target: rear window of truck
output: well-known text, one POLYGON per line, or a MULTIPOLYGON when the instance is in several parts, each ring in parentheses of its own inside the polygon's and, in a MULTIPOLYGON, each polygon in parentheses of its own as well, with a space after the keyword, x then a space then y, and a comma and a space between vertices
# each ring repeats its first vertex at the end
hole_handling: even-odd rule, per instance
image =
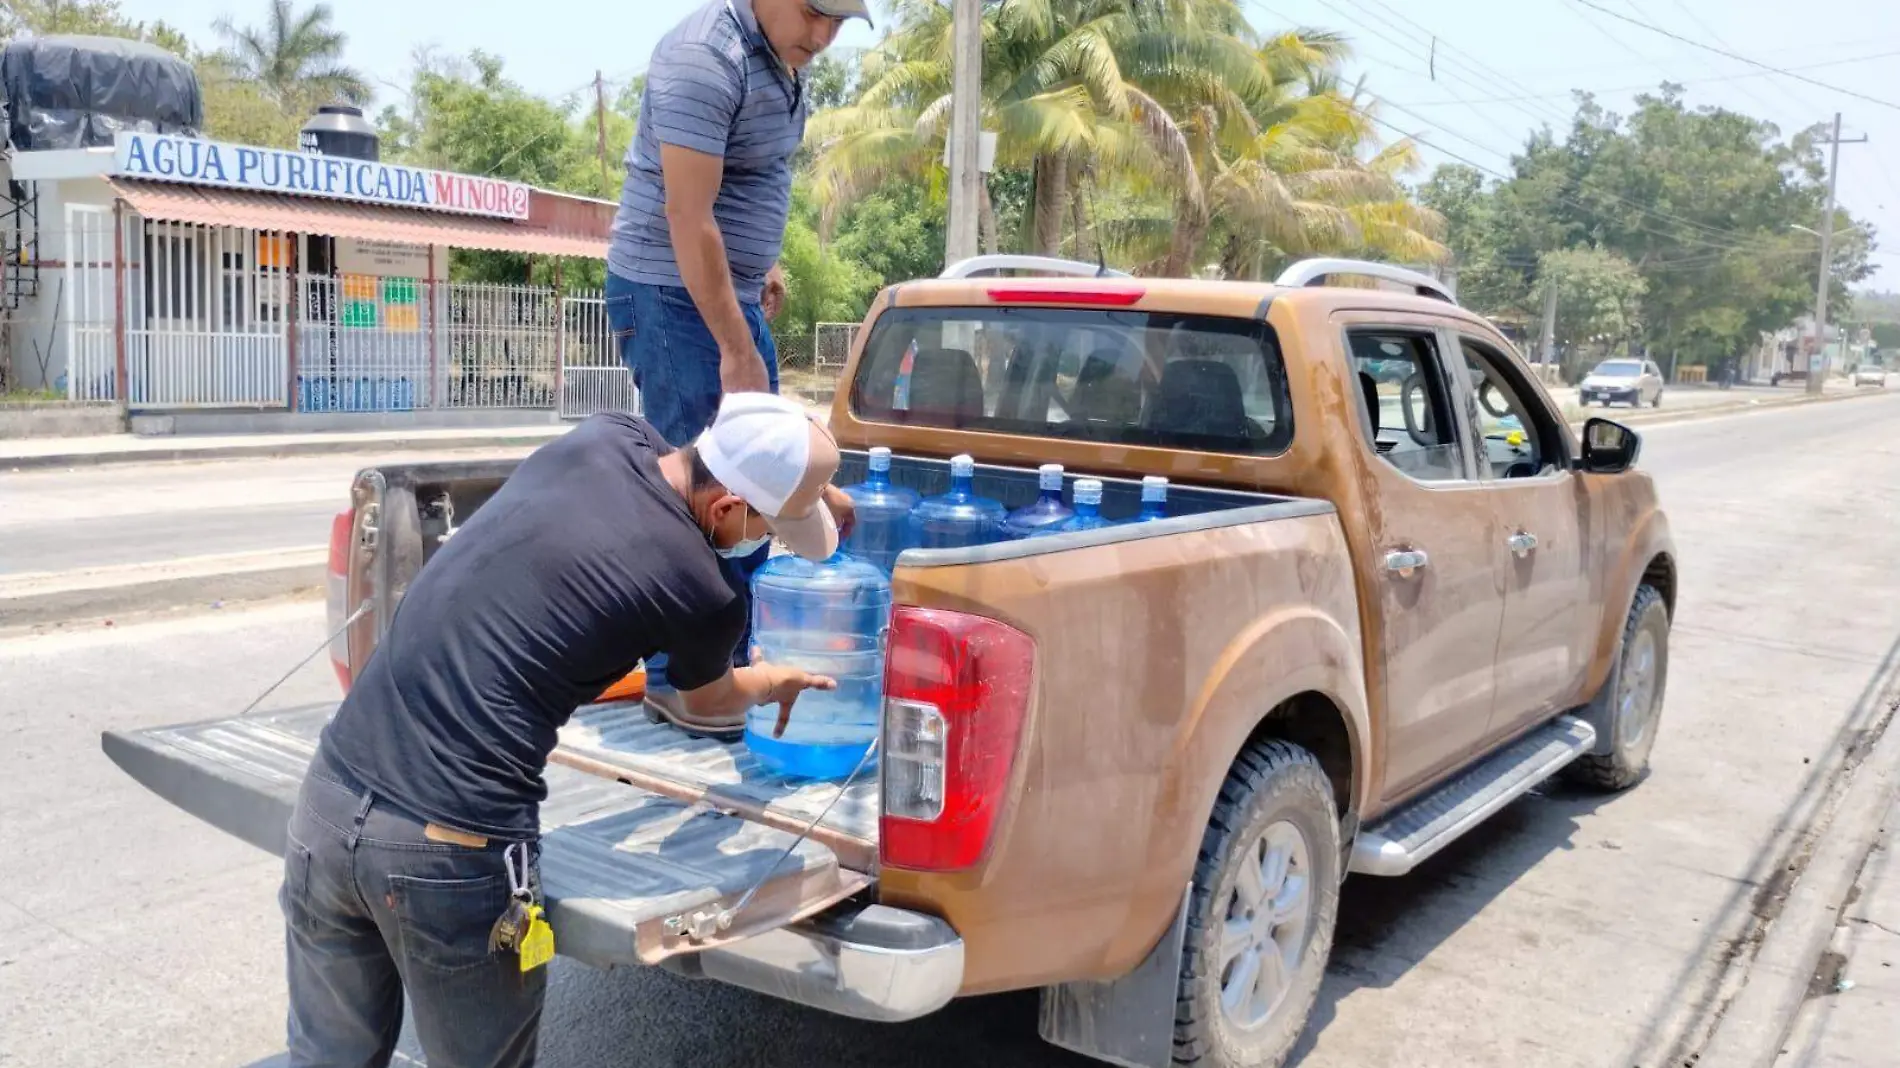
POLYGON ((851 389, 851 408, 859 418, 875 422, 1241 454, 1273 454, 1286 450, 1293 432, 1285 366, 1272 328, 1256 320, 1118 310, 983 307, 892 309, 877 320, 851 389))

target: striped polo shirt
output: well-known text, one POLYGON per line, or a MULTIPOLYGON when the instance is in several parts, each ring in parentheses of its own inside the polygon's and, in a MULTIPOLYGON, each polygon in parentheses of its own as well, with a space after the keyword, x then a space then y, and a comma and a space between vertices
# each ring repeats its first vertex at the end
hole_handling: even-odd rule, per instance
POLYGON ((713 0, 690 15, 661 40, 650 63, 638 130, 627 154, 627 174, 610 244, 607 264, 614 273, 636 283, 683 287, 665 216, 661 145, 673 145, 724 158, 724 177, 713 211, 723 237, 738 297, 744 303, 758 303, 765 276, 778 259, 790 208, 793 157, 803 137, 807 115, 801 80, 778 59, 759 28, 750 0, 713 0))

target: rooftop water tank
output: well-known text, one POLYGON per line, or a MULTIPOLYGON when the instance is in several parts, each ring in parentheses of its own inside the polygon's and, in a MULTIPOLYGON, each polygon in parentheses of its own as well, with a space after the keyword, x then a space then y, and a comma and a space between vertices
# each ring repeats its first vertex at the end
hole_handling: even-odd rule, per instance
POLYGON ((18 152, 110 147, 121 130, 198 137, 203 125, 203 100, 195 72, 186 59, 149 43, 114 38, 74 35, 16 38, 0 54, 0 103, 5 103, 7 143, 18 152))
POLYGON ((301 129, 300 146, 303 152, 374 162, 380 160, 380 142, 374 127, 367 121, 361 109, 349 104, 337 103, 320 107, 301 129))

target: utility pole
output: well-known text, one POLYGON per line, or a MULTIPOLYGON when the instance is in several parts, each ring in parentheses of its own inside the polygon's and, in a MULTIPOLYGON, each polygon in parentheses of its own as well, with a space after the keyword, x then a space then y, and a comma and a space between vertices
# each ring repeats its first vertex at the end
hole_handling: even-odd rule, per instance
MULTIPOLYGON (((1824 210, 1817 229, 1820 239, 1820 257, 1815 314, 1815 350, 1810 359, 1806 386, 1808 394, 1817 395, 1824 391, 1826 375, 1826 338, 1827 308, 1831 278, 1831 249, 1835 218, 1839 149, 1843 141, 1841 136, 1842 114, 1837 112, 1833 121, 1827 191, 1824 210)), ((1845 143, 1865 143, 1868 139, 1865 135, 1845 143)))
POLYGON ((1558 294, 1555 277, 1546 279, 1543 306, 1542 332, 1540 342, 1540 362, 1546 365, 1555 364, 1555 332, 1558 303, 1558 294))
POLYGON ((979 248, 982 56, 982 0, 954 0, 952 111, 949 149, 950 197, 946 247, 946 266, 976 255, 979 248))
POLYGON ((609 175, 606 135, 605 116, 606 109, 604 80, 601 71, 597 69, 594 83, 596 98, 597 154, 604 181, 609 175))

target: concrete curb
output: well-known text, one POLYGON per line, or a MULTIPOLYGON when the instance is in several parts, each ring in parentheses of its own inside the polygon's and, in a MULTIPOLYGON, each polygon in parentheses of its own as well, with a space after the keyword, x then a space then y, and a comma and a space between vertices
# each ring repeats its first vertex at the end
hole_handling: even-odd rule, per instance
POLYGON ((1857 882, 1879 838, 1886 816, 1900 793, 1900 729, 1893 729, 1896 706, 1900 706, 1900 675, 1889 675, 1874 697, 1885 708, 1872 725, 1879 733, 1865 759, 1850 772, 1854 778, 1841 798, 1829 826, 1762 941, 1741 988, 1725 1009, 1701 1052, 1699 1063, 1738 1068, 1773 1068, 1797 1022, 1857 882))
POLYGON ((211 604, 270 599, 302 589, 321 586, 326 579, 327 548, 316 548, 206 556, 167 562, 69 572, 0 576, 0 624, 8 627, 41 625, 166 609, 194 603, 211 604))
MULTIPOLYGON (((1634 429, 1780 410, 1813 404, 1830 403, 1884 395, 1886 391, 1870 390, 1827 394, 1817 397, 1801 396, 1775 399, 1758 403, 1744 402, 1699 408, 1669 410, 1657 409, 1644 409, 1626 412, 1622 418, 1617 418, 1618 409, 1590 410, 1583 418, 1606 418, 1629 426, 1634 429)), ((1570 424, 1579 430, 1583 424, 1582 420, 1570 424)))
POLYGON ((108 464, 193 462, 254 458, 271 458, 361 452, 406 452, 537 447, 559 436, 565 429, 555 433, 445 437, 394 436, 370 439, 358 438, 149 448, 53 453, 0 458, 0 468, 17 471, 96 466, 108 464))

